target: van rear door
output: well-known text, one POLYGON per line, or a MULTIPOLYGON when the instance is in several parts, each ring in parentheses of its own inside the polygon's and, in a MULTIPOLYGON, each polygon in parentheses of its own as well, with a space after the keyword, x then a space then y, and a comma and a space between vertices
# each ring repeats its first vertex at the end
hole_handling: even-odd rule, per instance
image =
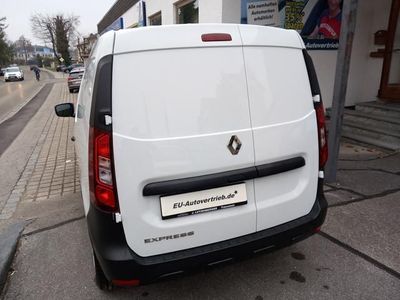
POLYGON ((292 170, 269 176, 255 179, 255 193, 257 209, 257 230, 261 230, 279 225, 305 215, 309 213, 316 199, 318 176, 318 147, 317 124, 307 72, 302 52, 303 45, 298 34, 294 31, 284 31, 279 29, 255 26, 240 26, 247 77, 251 116, 254 137, 255 157, 255 164, 260 165, 298 159, 304 159, 304 166, 298 166, 292 170))
MULTIPOLYGON (((141 256, 150 256, 205 245, 255 232, 256 228, 256 209, 254 193, 254 180, 243 180, 243 184, 227 190, 204 191, 199 194, 181 195, 165 198, 174 192, 144 196, 144 188, 150 184, 195 177, 251 167, 255 164, 253 141, 241 40, 238 27, 234 25, 221 25, 217 27, 219 32, 230 35, 231 41, 207 41, 202 34, 215 33, 215 25, 188 25, 128 30, 116 32, 113 63, 112 96, 113 126, 113 140, 116 181, 123 226, 127 242, 131 249, 141 256), (175 204, 180 205, 185 201, 202 200, 230 192, 244 193, 247 203, 228 208, 179 217, 173 216, 171 210, 175 204), (240 152, 232 154, 227 146, 231 138, 236 135, 241 144, 240 152)), ((225 40, 227 35, 221 35, 225 40)))

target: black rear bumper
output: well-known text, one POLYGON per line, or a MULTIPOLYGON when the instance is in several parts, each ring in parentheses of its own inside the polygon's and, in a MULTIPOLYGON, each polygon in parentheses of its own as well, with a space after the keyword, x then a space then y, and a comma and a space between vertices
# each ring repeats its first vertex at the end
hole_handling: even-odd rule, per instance
POLYGON ((317 198, 309 214, 281 225, 248 235, 212 244, 175 252, 166 254, 147 257, 142 257, 133 252, 127 244, 121 223, 116 223, 109 213, 105 213, 91 206, 87 218, 90 238, 95 252, 101 266, 108 280, 127 280, 138 279, 142 283, 147 283, 160 278, 183 273, 209 266, 225 261, 247 256, 263 251, 270 251, 281 248, 302 240, 315 233, 315 229, 323 224, 327 209, 327 203, 323 194, 322 180, 319 180, 317 198))

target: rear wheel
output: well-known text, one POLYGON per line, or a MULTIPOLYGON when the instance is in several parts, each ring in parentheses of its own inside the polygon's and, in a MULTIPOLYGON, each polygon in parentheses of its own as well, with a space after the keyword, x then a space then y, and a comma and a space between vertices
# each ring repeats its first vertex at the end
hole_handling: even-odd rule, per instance
POLYGON ((72 93, 74 92, 74 89, 69 89, 69 92, 72 93))
POLYGON ((113 286, 111 282, 107 280, 103 271, 100 265, 94 252, 93 251, 93 256, 95 271, 95 282, 99 289, 108 291, 112 291, 113 290, 113 286))

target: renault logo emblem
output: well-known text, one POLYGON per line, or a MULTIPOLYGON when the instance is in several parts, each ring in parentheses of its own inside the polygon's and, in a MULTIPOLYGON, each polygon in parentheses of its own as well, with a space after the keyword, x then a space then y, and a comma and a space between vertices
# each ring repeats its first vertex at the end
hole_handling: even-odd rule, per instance
POLYGON ((232 155, 237 155, 239 152, 242 145, 241 141, 239 139, 236 135, 233 135, 230 140, 228 145, 227 146, 232 155))

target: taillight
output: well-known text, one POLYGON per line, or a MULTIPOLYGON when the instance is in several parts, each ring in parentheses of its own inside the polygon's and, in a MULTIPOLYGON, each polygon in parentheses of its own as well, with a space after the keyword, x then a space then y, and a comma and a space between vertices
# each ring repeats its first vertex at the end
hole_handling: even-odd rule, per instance
POLYGON ((322 102, 321 102, 313 104, 315 108, 316 114, 318 131, 319 145, 319 168, 322 169, 325 165, 327 161, 328 157, 328 150, 327 139, 325 121, 325 115, 324 108, 322 102))
POLYGON ((109 212, 114 212, 118 211, 118 204, 114 176, 112 149, 112 138, 110 132, 100 130, 95 128, 91 128, 90 133, 89 156, 90 160, 89 173, 91 192, 91 198, 93 203, 98 207, 109 212))
POLYGON ((318 131, 319 147, 319 167, 321 171, 326 164, 328 157, 328 150, 326 130, 325 121, 325 116, 324 109, 321 97, 321 93, 316 73, 312 59, 305 49, 302 50, 305 62, 311 90, 311 94, 313 98, 314 102, 314 106, 316 113, 318 131))
POLYGON ((74 78, 70 76, 66 79, 69 81, 70 81, 74 78))
POLYGON ((90 198, 93 205, 104 211, 115 213, 119 211, 117 191, 115 177, 112 141, 112 92, 112 54, 102 58, 98 63, 94 84, 92 99, 92 105, 90 114, 89 153, 89 172, 90 198))

